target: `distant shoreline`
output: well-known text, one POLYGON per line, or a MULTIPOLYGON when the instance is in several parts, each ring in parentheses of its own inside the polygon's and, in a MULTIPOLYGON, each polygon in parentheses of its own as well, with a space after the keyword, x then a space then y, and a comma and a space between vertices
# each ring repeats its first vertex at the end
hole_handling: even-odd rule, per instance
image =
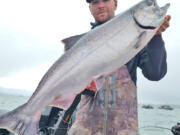
MULTIPOLYGON (((16 93, 12 92, 13 93, 7 92, 1 92, 0 90, 0 97, 6 96, 21 97, 28 98, 26 99, 31 98, 29 97, 33 94, 31 93, 19 93, 21 92, 16 93)), ((180 104, 173 104, 159 103, 146 103, 148 102, 144 103, 140 102, 139 101, 138 106, 147 105, 151 105, 155 107, 157 107, 161 105, 169 105, 173 107, 174 108, 180 108, 180 104)), ((1 102, 1 97, 0 100, 1 102)))

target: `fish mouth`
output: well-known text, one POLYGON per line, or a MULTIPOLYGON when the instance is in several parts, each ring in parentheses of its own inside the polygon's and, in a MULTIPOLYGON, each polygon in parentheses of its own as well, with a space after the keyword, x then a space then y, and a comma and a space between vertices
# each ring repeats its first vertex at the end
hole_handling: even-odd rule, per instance
MULTIPOLYGON (((167 11, 170 6, 170 3, 168 3, 164 6, 163 7, 159 7, 156 1, 157 0, 147 0, 149 6, 155 6, 153 7, 157 9, 155 10, 158 10, 160 16, 163 17, 166 15, 167 11)), ((140 23, 136 18, 134 14, 134 11, 132 11, 132 15, 135 22, 140 28, 145 29, 153 30, 157 28, 158 27, 152 26, 147 26, 140 23)))

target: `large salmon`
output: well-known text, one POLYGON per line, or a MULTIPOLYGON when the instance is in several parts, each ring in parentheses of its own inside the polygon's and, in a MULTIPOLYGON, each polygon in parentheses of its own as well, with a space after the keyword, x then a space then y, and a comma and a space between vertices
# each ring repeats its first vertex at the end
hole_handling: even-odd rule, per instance
MULTIPOLYGON (((155 0, 144 0, 126 11, 118 15, 109 21, 94 29, 90 31, 77 41, 74 46, 70 49, 57 60, 53 66, 49 69, 40 82, 36 90, 28 101, 28 102, 23 105, 12 111, 7 113, 0 117, 0 126, 8 129, 21 135, 38 135, 38 118, 39 114, 43 108, 49 104, 59 96, 62 100, 62 104, 68 96, 79 92, 83 90, 92 80, 96 78, 100 75, 107 74, 115 70, 120 67, 126 63, 135 56, 138 52, 144 48, 154 35, 159 27, 163 23, 169 4, 166 4, 164 7, 160 8, 157 4, 155 0)), ((67 43, 73 43, 67 39, 63 41, 67 43)))

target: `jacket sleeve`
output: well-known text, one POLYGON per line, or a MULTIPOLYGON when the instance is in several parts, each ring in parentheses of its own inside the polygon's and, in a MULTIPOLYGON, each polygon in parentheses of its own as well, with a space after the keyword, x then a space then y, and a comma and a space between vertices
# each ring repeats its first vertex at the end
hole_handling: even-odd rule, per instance
POLYGON ((157 81, 164 77, 167 71, 166 53, 165 46, 164 47, 164 42, 161 35, 155 35, 145 48, 138 54, 138 67, 140 67, 144 76, 148 79, 153 81, 157 81))

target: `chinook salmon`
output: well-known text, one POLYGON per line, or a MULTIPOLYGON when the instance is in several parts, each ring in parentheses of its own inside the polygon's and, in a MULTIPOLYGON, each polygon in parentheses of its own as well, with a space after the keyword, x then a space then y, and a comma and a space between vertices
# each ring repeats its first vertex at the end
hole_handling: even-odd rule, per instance
POLYGON ((6 128, 20 135, 38 135, 38 117, 43 108, 48 105, 54 100, 58 97, 60 97, 62 103, 66 102, 66 98, 81 91, 85 89, 88 84, 94 79, 101 75, 105 75, 117 69, 125 64, 136 55, 139 51, 143 49, 152 38, 155 34, 157 30, 163 22, 166 15, 167 10, 170 4, 166 4, 165 6, 161 7, 158 6, 155 0, 144 0, 132 7, 126 11, 116 16, 111 20, 92 30, 87 33, 78 40, 78 42, 76 38, 71 38, 63 40, 64 44, 70 45, 74 44, 72 48, 62 55, 52 66, 43 77, 35 91, 28 101, 28 102, 13 110, 1 116, 0 117, 0 127, 6 128))

